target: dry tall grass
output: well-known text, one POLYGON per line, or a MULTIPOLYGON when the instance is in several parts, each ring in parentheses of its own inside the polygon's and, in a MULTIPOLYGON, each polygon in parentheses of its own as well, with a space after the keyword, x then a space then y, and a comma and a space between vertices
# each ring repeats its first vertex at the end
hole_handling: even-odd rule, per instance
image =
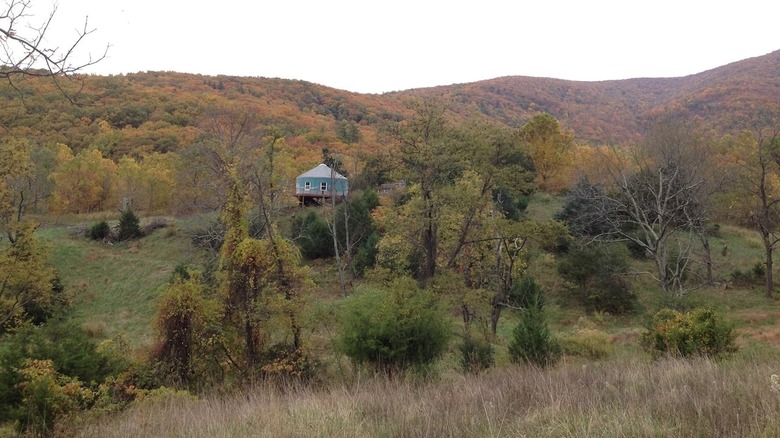
POLYGON ((562 365, 549 371, 528 367, 507 367, 478 376, 450 375, 431 382, 393 381, 379 378, 353 382, 350 386, 325 389, 295 388, 282 391, 261 387, 230 397, 205 397, 199 400, 172 399, 161 403, 136 406, 114 418, 105 418, 81 431, 83 437, 125 437, 129 436, 184 437, 300 436, 349 437, 391 436, 395 437, 482 436, 578 437, 587 436, 629 437, 656 436, 705 437, 726 436, 780 437, 780 395, 770 389, 770 375, 780 372, 780 362, 751 363, 744 360, 723 362, 666 360, 654 363, 614 361, 589 365, 562 365))

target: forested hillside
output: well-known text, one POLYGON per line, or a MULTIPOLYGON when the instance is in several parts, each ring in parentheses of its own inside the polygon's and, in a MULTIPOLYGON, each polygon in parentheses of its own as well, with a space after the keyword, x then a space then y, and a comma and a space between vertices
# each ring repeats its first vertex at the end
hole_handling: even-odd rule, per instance
POLYGON ((374 95, 364 95, 337 90, 302 81, 258 78, 214 77, 168 72, 150 72, 107 77, 89 76, 80 81, 63 84, 74 102, 67 100, 55 86, 44 79, 27 78, 13 86, 0 83, 0 125, 11 132, 28 133, 42 140, 65 143, 75 151, 95 144, 111 157, 155 151, 166 152, 191 143, 201 134, 204 119, 210 114, 230 107, 254 114, 260 123, 281 129, 289 144, 300 152, 307 162, 316 162, 320 147, 344 149, 360 140, 360 149, 373 151, 382 145, 376 133, 385 122, 399 120, 409 113, 406 104, 410 98, 422 96, 437 96, 447 103, 452 111, 465 118, 478 114, 513 127, 521 125, 539 112, 549 112, 581 140, 594 144, 627 144, 637 141, 655 120, 665 114, 677 114, 697 119, 717 136, 749 127, 751 119, 759 112, 773 109, 780 98, 780 51, 682 78, 581 82, 543 78, 507 77, 473 83, 374 95))
POLYGON ((737 62, 708 71, 680 78, 642 78, 616 81, 580 82, 545 78, 507 77, 467 84, 447 86, 397 93, 396 97, 415 95, 438 96, 452 100, 452 109, 462 114, 477 112, 510 125, 518 125, 538 111, 550 113, 575 132, 578 138, 594 144, 625 144, 637 141, 659 117, 671 114, 700 120, 703 125, 717 135, 732 134, 749 127, 756 114, 763 111, 776 109, 780 93, 780 50, 766 55, 737 62))
POLYGON ((780 242, 780 52, 683 78, 588 82, 519 77, 377 95, 354 94, 300 81, 152 72, 115 76, 36 76, 21 70, 0 88, 0 435, 121 436, 349 436, 592 435, 596 429, 632 436, 695 435, 775 436, 780 429, 780 378, 775 375, 780 344, 774 257, 780 242), (321 163, 311 180, 296 187, 296 175, 321 163))

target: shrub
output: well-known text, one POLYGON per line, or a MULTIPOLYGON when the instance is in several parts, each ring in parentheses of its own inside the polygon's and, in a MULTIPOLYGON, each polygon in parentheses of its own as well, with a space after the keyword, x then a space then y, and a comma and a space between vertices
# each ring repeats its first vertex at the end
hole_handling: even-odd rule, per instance
POLYGON ((461 354, 460 364, 462 369, 466 372, 477 373, 493 366, 494 364, 494 348, 490 342, 483 338, 476 338, 467 334, 459 346, 459 350, 461 354))
POLYGON ((129 209, 124 210, 120 218, 118 235, 117 237, 119 241, 134 239, 142 236, 138 218, 130 208, 129 209))
POLYGON ((95 224, 89 229, 88 234, 89 237, 94 240, 102 240, 107 238, 110 236, 111 230, 109 225, 106 221, 102 221, 95 224))
POLYGON ((267 379, 274 379, 282 383, 286 383, 291 379, 307 381, 312 381, 321 375, 321 364, 304 350, 293 345, 285 343, 273 345, 261 354, 261 363, 263 363, 260 369, 263 377, 267 379))
POLYGON ((430 292, 422 290, 415 290, 413 286, 404 284, 396 284, 389 290, 370 288, 364 288, 345 300, 341 318, 342 324, 339 343, 341 350, 356 363, 368 363, 376 369, 390 374, 414 366, 430 364, 438 358, 445 350, 450 333, 450 328, 447 316, 439 307, 430 292))
POLYGON ((25 394, 20 386, 26 377, 20 371, 25 368, 25 360, 50 361, 60 381, 64 379, 78 380, 88 385, 104 381, 108 376, 119 372, 127 366, 126 360, 111 352, 100 349, 96 341, 90 338, 75 324, 52 320, 43 326, 23 326, 16 333, 3 337, 0 347, 0 418, 11 418, 21 419, 25 394))
POLYGON ((574 332, 559 337, 560 344, 564 353, 568 355, 579 356, 591 359, 600 359, 609 355, 612 351, 611 337, 605 332, 598 329, 586 327, 577 327, 574 332))
POLYGON ((37 301, 29 301, 22 306, 28 321, 33 324, 38 325, 42 325, 56 314, 61 314, 68 308, 71 302, 71 298, 70 294, 66 293, 62 279, 58 271, 54 271, 54 275, 51 284, 51 293, 49 297, 45 302, 37 301))
POLYGON ((378 244, 380 239, 378 234, 375 232, 368 236, 368 238, 361 243, 354 257, 354 269, 356 275, 361 276, 367 270, 375 266, 378 253, 378 244))
POLYGON ((327 223, 322 219, 313 211, 309 211, 305 216, 295 218, 292 225, 292 230, 293 238, 300 249, 303 257, 309 259, 327 258, 334 255, 333 239, 331 231, 327 223))
POLYGON ((713 357, 719 357, 737 350, 734 344, 735 336, 732 326, 724 322, 716 312, 712 310, 698 308, 686 313, 682 313, 669 309, 663 309, 654 315, 650 325, 641 338, 641 346, 654 357, 666 355, 677 357, 702 356, 713 357))
POLYGON ((755 279, 758 280, 762 280, 765 278, 766 274, 766 265, 762 262, 757 262, 753 265, 752 269, 752 273, 755 279))
POLYGON ((49 360, 41 360, 27 359, 19 372, 22 381, 17 385, 17 389, 21 392, 22 400, 18 416, 20 428, 34 436, 47 435, 52 431, 54 424, 64 416, 80 408, 87 408, 92 402, 94 397, 92 391, 82 387, 81 383, 77 380, 63 375, 55 371, 53 362, 49 360))
POLYGON ((621 314, 634 312, 636 305, 636 297, 630 290, 629 285, 624 276, 628 269, 628 256, 626 248, 621 245, 588 245, 574 248, 564 257, 559 260, 558 271, 561 276, 571 284, 570 291, 573 297, 580 301, 588 311, 608 312, 614 314, 621 314))

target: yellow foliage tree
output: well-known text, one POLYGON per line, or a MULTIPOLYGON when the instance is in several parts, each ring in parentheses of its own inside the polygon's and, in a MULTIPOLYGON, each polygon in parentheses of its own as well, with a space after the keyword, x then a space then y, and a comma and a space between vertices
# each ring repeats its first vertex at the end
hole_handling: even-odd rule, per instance
POLYGON ((19 192, 15 188, 20 180, 31 174, 34 169, 30 159, 29 143, 23 139, 13 138, 6 138, 0 142, 0 224, 10 240, 14 240, 10 228, 13 223, 20 220, 24 202, 19 200, 19 192))
POLYGON ((68 160, 68 151, 61 148, 58 156, 64 158, 52 176, 55 186, 51 207, 53 211, 63 213, 84 213, 98 211, 106 207, 106 203, 110 199, 112 180, 116 170, 116 164, 109 159, 104 158, 98 150, 83 150, 68 160))
POLYGON ((11 327, 17 326, 26 319, 26 308, 34 304, 45 309, 52 301, 52 284, 55 275, 53 269, 47 266, 46 261, 48 254, 47 246, 39 242, 34 233, 37 226, 31 222, 27 221, 13 224, 11 231, 15 237, 14 242, 0 253, 0 333, 11 327))
POLYGON ((569 179, 564 171, 571 163, 572 155, 571 151, 574 143, 574 136, 569 132, 561 129, 557 120, 551 114, 544 113, 536 116, 518 131, 518 139, 525 144, 533 162, 538 176, 538 185, 544 190, 557 191, 567 186, 569 179))

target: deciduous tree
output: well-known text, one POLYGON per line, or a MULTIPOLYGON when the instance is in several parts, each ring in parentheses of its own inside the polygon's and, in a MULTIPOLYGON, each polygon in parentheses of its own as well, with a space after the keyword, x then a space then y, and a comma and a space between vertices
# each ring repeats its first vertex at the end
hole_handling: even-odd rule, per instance
POLYGON ((561 128, 557 120, 549 114, 543 113, 534 117, 518 131, 517 136, 520 142, 524 143, 533 162, 536 173, 540 180, 539 184, 542 189, 556 189, 552 182, 555 176, 560 174, 563 169, 571 163, 574 136, 561 128))
POLYGON ((34 223, 27 221, 14 224, 11 231, 15 237, 14 242, 0 253, 0 333, 4 332, 7 328, 15 326, 22 322, 26 319, 25 308, 34 304, 42 308, 46 308, 53 303, 52 292, 55 275, 54 270, 47 265, 46 260, 48 253, 47 246, 38 241, 34 234, 37 227, 34 223))

